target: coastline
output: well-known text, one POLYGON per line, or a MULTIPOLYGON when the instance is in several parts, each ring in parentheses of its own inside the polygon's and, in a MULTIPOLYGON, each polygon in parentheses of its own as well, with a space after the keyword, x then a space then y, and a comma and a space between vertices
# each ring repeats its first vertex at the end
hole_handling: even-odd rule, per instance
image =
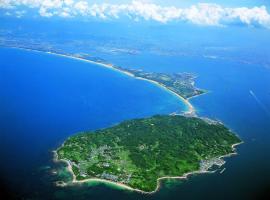
POLYGON ((28 48, 16 47, 6 47, 8 48, 19 49, 23 50, 36 52, 49 54, 52 55, 63 57, 76 60, 93 64, 110 69, 131 77, 141 80, 149 82, 156 85, 161 88, 169 92, 175 96, 179 99, 186 105, 187 109, 184 113, 186 115, 192 116, 196 116, 196 110, 192 104, 190 103, 189 99, 194 98, 198 96, 202 95, 202 94, 191 97, 186 99, 180 95, 168 88, 162 84, 156 81, 152 80, 146 78, 138 77, 131 73, 124 70, 120 69, 116 67, 112 64, 107 64, 100 62, 87 59, 78 57, 71 55, 64 54, 47 51, 37 50, 28 48))
MULTIPOLYGON (((96 182, 114 185, 122 189, 125 189, 131 191, 138 192, 144 194, 153 194, 160 190, 162 180, 173 179, 186 179, 191 175, 198 174, 213 173, 217 170, 211 171, 208 170, 214 165, 210 166, 207 170, 199 170, 191 172, 186 173, 181 176, 167 176, 161 177, 157 179, 157 185, 155 189, 155 190, 148 192, 135 188, 133 188, 123 183, 111 181, 109 180, 98 178, 90 178, 82 180, 77 180, 75 175, 72 169, 72 166, 68 160, 60 159, 58 159, 58 158, 57 150, 53 151, 52 151, 54 155, 53 157, 53 161, 56 162, 63 162, 67 164, 67 169, 70 173, 72 175, 72 179, 71 183, 58 184, 55 185, 63 187, 69 184, 80 184, 85 183, 96 182)), ((223 160, 223 158, 231 157, 232 156, 237 155, 236 149, 237 148, 235 147, 245 142, 241 141, 241 142, 231 145, 231 149, 235 152, 224 155, 218 157, 218 158, 223 160)), ((226 163, 226 161, 225 160, 223 164, 218 167, 220 167, 226 163)))
MULTIPOLYGON (((185 98, 173 91, 162 84, 156 81, 151 80, 146 78, 138 77, 131 73, 124 70, 125 69, 120 69, 116 67, 111 64, 108 64, 83 58, 77 57, 72 55, 68 55, 59 53, 49 52, 39 50, 31 49, 16 47, 8 47, 10 48, 14 48, 19 49, 36 52, 49 54, 77 60, 79 61, 86 62, 117 71, 120 73, 124 74, 131 77, 142 80, 147 81, 160 87, 171 93, 180 99, 186 105, 188 109, 188 110, 184 113, 189 115, 194 116, 196 115, 196 111, 192 104, 189 101, 189 99, 202 95, 202 94, 194 96, 190 98, 185 99, 185 98)), ((195 171, 186 173, 181 176, 174 176, 170 177, 170 176, 161 177, 157 179, 157 186, 155 190, 148 192, 139 189, 133 188, 125 184, 104 179, 96 178, 90 178, 82 180, 77 180, 75 175, 72 169, 72 167, 71 163, 67 160, 58 159, 57 151, 53 151, 56 156, 55 160, 53 161, 60 162, 64 162, 67 164, 67 168, 68 170, 71 174, 72 175, 72 179, 71 183, 77 184, 89 182, 99 182, 111 184, 115 185, 121 188, 141 193, 148 194, 152 194, 156 192, 160 189, 161 183, 162 180, 169 179, 187 179, 189 175, 207 173, 213 173, 214 171, 203 170, 205 171, 199 170, 195 171)), ((218 157, 218 158, 222 159, 223 158, 232 156, 237 154, 237 152, 234 152, 229 154, 218 157)), ((239 142, 241 143, 233 144, 232 147, 233 151, 235 151, 235 147, 244 142, 239 142)), ((63 186, 67 184, 65 182, 65 184, 63 186)))

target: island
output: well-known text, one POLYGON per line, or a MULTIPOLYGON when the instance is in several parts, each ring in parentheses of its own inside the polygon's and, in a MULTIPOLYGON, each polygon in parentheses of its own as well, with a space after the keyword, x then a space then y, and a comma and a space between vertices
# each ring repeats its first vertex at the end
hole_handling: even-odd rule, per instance
POLYGON ((133 190, 149 193, 157 191, 159 187, 159 183, 161 179, 174 178, 183 178, 192 173, 200 173, 207 172, 214 165, 220 165, 224 164, 223 157, 236 153, 234 146, 242 142, 235 134, 221 123, 196 117, 188 117, 180 115, 156 115, 148 118, 128 120, 117 125, 99 130, 79 133, 68 138, 56 151, 56 159, 67 163, 70 170, 73 175, 73 182, 83 182, 95 180, 112 182, 133 190))

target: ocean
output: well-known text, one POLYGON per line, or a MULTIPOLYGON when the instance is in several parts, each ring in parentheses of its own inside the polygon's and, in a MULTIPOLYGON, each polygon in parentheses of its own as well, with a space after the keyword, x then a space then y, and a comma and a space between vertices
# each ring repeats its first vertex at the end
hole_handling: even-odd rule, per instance
POLYGON ((52 150, 56 149, 68 136, 84 130, 93 130, 114 125, 124 120, 162 114, 185 111, 186 107, 177 97, 155 85, 148 82, 132 78, 118 72, 85 62, 44 53, 6 48, 0 48, 0 114, 1 124, 0 147, 1 163, 0 170, 3 186, 12 198, 17 199, 168 199, 252 199, 264 197, 270 189, 270 86, 270 69, 259 66, 230 61, 205 58, 190 58, 178 56, 161 56, 142 55, 118 59, 109 56, 104 58, 115 64, 123 66, 139 67, 147 71, 178 72, 192 72, 198 75, 196 85, 210 92, 206 94, 190 100, 197 110, 199 115, 220 120, 236 133, 245 142, 237 147, 238 155, 226 159, 225 170, 221 175, 219 172, 212 174, 195 175, 186 180, 164 182, 160 190, 152 195, 139 194, 102 184, 90 185, 85 184, 67 187, 55 187, 55 180, 70 178, 65 171, 58 175, 52 173, 57 169, 62 168, 62 164, 57 164, 53 162, 52 150))

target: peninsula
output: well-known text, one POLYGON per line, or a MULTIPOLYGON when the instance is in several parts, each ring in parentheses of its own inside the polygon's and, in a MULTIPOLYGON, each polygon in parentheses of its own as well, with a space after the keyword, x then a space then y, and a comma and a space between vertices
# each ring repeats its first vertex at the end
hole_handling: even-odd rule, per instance
POLYGON ((194 81, 196 77, 194 74, 185 72, 181 73, 171 73, 149 72, 145 72, 142 70, 119 68, 121 69, 128 72, 132 74, 136 77, 145 79, 153 81, 165 87, 175 93, 181 96, 185 99, 188 99, 192 97, 200 95, 206 92, 206 91, 195 87, 195 81, 194 81))
POLYGON ((222 157, 228 155, 235 153, 234 145, 242 142, 239 138, 222 124, 218 122, 214 123, 200 118, 177 115, 157 115, 149 118, 129 120, 112 127, 90 132, 83 132, 70 137, 56 150, 57 159, 67 162, 70 170, 73 175, 73 182, 82 182, 96 180, 113 182, 128 188, 147 193, 156 191, 159 186, 159 180, 165 178, 179 178, 184 177, 190 173, 206 172, 213 164, 222 165, 223 163, 222 157))
POLYGON ((190 116, 195 116, 196 114, 195 109, 189 101, 190 98, 203 94, 207 92, 206 90, 200 89, 195 86, 195 80, 196 76, 194 74, 185 72, 179 73, 150 72, 148 72, 138 69, 134 69, 115 65, 101 58, 94 56, 92 56, 86 53, 69 53, 61 50, 57 50, 49 48, 36 46, 35 47, 20 45, 5 45, 6 47, 38 52, 45 53, 77 60, 94 64, 114 70, 115 70, 129 76, 147 81, 157 85, 170 92, 177 96, 180 100, 184 102, 187 107, 187 111, 184 113, 190 116))
POLYGON ((85 60, 92 61, 96 63, 104 65, 104 66, 112 68, 134 77, 139 78, 153 82, 167 89, 180 96, 184 99, 187 100, 192 97, 200 95, 206 92, 206 90, 198 89, 200 88, 195 87, 195 81, 194 81, 196 77, 194 74, 185 72, 179 73, 175 73, 153 72, 147 72, 139 69, 135 69, 124 67, 114 65, 108 62, 103 59, 96 57, 90 56, 86 54, 74 54, 73 57, 85 60))

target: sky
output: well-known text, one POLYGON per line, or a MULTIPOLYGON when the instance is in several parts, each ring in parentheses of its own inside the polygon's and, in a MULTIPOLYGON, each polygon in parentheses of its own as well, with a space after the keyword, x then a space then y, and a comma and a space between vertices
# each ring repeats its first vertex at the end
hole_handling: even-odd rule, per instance
POLYGON ((92 0, 0 0, 0 16, 21 18, 25 17, 38 18, 62 18, 66 19, 75 18, 100 19, 105 21, 108 20, 119 20, 123 18, 138 21, 155 21, 159 23, 167 24, 173 22, 185 22, 201 26, 219 26, 221 27, 239 24, 247 26, 256 27, 270 28, 270 6, 268 0, 206 0, 202 1, 194 0, 170 0, 166 1, 158 0, 108 0, 104 1, 92 0))

